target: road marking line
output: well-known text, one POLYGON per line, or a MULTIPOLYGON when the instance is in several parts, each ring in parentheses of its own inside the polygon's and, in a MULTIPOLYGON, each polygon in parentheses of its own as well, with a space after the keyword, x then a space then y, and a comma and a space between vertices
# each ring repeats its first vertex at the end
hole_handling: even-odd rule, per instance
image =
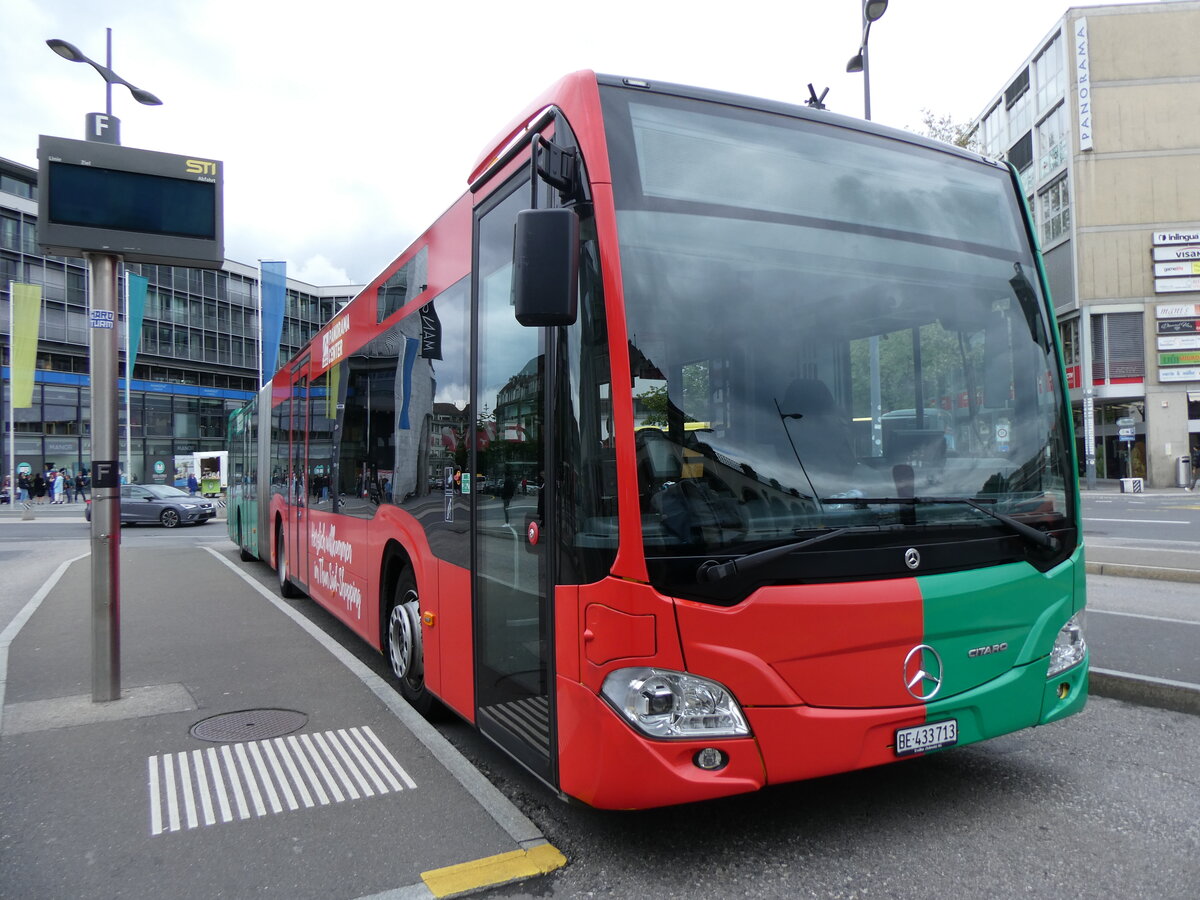
POLYGON ((163 768, 164 782, 167 794, 168 830, 177 832, 180 828, 180 822, 178 804, 175 786, 174 768, 171 762, 172 758, 169 754, 161 758, 164 764, 163 768))
POLYGON ((363 728, 364 733, 380 752, 391 767, 399 776, 404 782, 409 789, 416 789, 416 784, 400 764, 382 743, 369 726, 363 728))
POLYGON ((1192 620, 1187 620, 1165 617, 1097 609, 1088 606, 1087 611, 1088 614, 1095 613, 1105 615, 1123 616, 1143 619, 1165 623, 1191 625, 1195 626, 1200 625, 1200 621, 1192 620))
POLYGON ((198 821, 196 813, 196 807, 192 789, 192 781, 187 751, 177 753, 177 757, 180 773, 180 785, 184 800, 186 819, 189 830, 197 827, 198 821))
POLYGON ((337 755, 329 746, 332 739, 328 742, 325 735, 318 733, 314 735, 314 741, 320 748, 326 760, 332 767, 340 783, 352 799, 360 799, 360 794, 338 760, 337 755))
POLYGON ((240 765, 242 776, 246 783, 256 815, 260 817, 265 815, 266 809, 250 762, 243 743, 234 745, 234 753, 240 765))
POLYGON ((1085 525, 1090 522, 1123 523, 1144 524, 1190 525, 1192 521, 1172 520, 1149 520, 1127 519, 1094 518, 1085 516, 1084 521, 1085 525))
POLYGON ((1138 674, 1100 668, 1092 666, 1089 671, 1103 675, 1123 678, 1137 681, 1200 692, 1200 684, 1138 674))
POLYGON ((205 769, 204 758, 201 750, 197 749, 192 752, 194 766, 197 776, 200 797, 206 825, 216 824, 209 788, 208 778, 205 769))
POLYGON ((278 757, 270 740, 264 740, 262 744, 262 749, 268 760, 284 795, 284 799, 291 811, 297 810, 299 805, 289 783, 278 757))
POLYGON ((237 805, 239 818, 244 820, 249 818, 249 811, 231 749, 229 745, 222 745, 221 750, 226 772, 230 778, 230 784, 233 789, 235 801, 237 805))
POLYGON ((306 733, 301 738, 309 755, 316 764, 332 794, 335 802, 343 802, 345 798, 340 789, 335 778, 326 765, 323 757, 316 744, 306 733))
POLYGON ((152 756, 148 759, 149 767, 149 790, 151 801, 151 834, 159 834, 162 830, 162 815, 157 762, 156 757, 152 756))
POLYGON ((317 798, 321 805, 328 805, 331 801, 326 793, 320 779, 313 770, 304 748, 294 736, 289 736, 287 742, 304 771, 309 783, 317 794, 317 798))
POLYGON ((335 790, 339 803, 347 797, 335 787, 339 779, 355 799, 401 792, 417 786, 374 733, 362 726, 307 735, 223 745, 219 747, 154 755, 147 758, 148 772, 147 784, 151 835, 193 830, 219 823, 235 821, 228 794, 233 792, 240 820, 266 817, 318 806, 305 783, 303 772, 322 806, 331 802, 312 763, 324 773, 327 784, 335 790), (322 757, 333 764, 337 777, 327 769, 322 757), (361 783, 365 793, 356 791, 354 781, 361 783))
POLYGON ((260 780, 272 809, 275 814, 282 812, 282 805, 272 783, 268 769, 264 761, 257 741, 248 745, 250 753, 260 780))
POLYGON ((225 787, 224 780, 221 776, 220 762, 215 748, 210 747, 206 749, 209 768, 213 775, 213 782, 216 788, 218 802, 223 822, 230 822, 233 817, 225 787))
POLYGON ((370 757, 379 772, 386 778, 392 789, 398 791, 404 788, 395 776, 369 743, 360 729, 354 728, 351 732, 362 748, 370 757))
POLYGON ((380 793, 387 793, 387 787, 379 775, 370 764, 356 743, 343 728, 337 733, 357 759, 360 767, 370 779, 380 793))

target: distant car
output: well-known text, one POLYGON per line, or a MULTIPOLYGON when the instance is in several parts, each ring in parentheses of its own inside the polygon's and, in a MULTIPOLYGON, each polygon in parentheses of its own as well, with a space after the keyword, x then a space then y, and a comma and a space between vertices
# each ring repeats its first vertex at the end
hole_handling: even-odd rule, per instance
MULTIPOLYGON (((170 529, 181 524, 203 524, 216 516, 216 505, 213 501, 191 496, 186 492, 172 486, 160 485, 123 485, 121 489, 120 524, 159 524, 170 529)), ((91 514, 91 504, 89 500, 85 512, 85 519, 90 522, 91 514)))

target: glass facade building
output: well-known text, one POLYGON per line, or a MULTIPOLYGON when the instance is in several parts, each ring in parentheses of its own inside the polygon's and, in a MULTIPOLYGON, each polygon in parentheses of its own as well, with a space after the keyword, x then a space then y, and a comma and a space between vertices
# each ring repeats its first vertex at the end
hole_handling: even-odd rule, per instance
MULTIPOLYGON (((259 269, 227 260, 219 271, 141 264, 123 265, 117 286, 123 297, 125 272, 143 275, 149 281, 141 337, 126 401, 124 377, 119 383, 120 459, 128 477, 139 482, 175 483, 174 457, 224 449, 227 415, 246 401, 258 387, 259 269)), ((0 471, 8 475, 11 446, 17 467, 40 472, 47 463, 73 472, 90 468, 90 399, 87 276, 85 260, 43 255, 37 241, 37 170, 0 158, 0 333, 3 337, 3 442, 0 471), (42 304, 32 408, 10 410, 10 285, 14 282, 41 286, 42 304)), ((288 360, 361 286, 316 287, 288 278, 286 308, 278 359, 288 360)), ((120 372, 125 373, 125 333, 123 312, 119 326, 120 372)))

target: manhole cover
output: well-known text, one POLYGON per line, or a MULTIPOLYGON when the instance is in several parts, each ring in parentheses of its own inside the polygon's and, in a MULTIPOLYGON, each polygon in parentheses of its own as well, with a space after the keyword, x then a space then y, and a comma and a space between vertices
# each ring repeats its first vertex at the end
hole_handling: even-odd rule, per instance
POLYGON ((303 727, 307 721, 307 715, 298 711, 282 709, 251 709, 214 716, 196 723, 190 730, 192 737, 211 742, 230 742, 263 740, 289 734, 303 727))

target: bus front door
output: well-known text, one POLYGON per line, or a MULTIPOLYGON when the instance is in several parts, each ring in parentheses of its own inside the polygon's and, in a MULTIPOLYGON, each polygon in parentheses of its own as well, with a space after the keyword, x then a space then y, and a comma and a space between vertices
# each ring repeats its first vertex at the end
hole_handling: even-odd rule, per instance
POLYGON ((475 275, 478 334, 471 472, 463 472, 463 492, 471 490, 473 514, 476 720, 480 729, 541 777, 554 784, 554 733, 549 612, 546 585, 550 519, 543 507, 543 484, 546 465, 544 415, 545 329, 521 327, 514 317, 511 292, 513 232, 517 212, 528 207, 529 188, 527 183, 478 212, 475 275))

